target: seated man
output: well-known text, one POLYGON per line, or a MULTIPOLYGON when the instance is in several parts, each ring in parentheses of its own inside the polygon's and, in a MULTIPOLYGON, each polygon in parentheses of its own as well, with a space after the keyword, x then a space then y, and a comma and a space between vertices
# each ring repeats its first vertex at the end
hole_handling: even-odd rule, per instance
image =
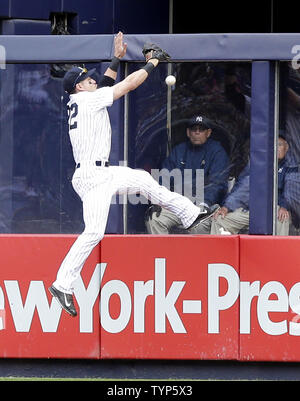
MULTIPOLYGON (((227 196, 221 208, 213 216, 211 224, 211 234, 216 235, 237 234, 242 230, 249 230, 249 193, 250 171, 250 164, 249 162, 238 178, 232 190, 227 196)), ((290 215, 287 203, 284 197, 284 191, 285 177, 288 170, 286 166, 285 156, 289 148, 288 144, 283 137, 279 137, 278 144, 278 196, 277 235, 288 235, 289 233, 290 215)))
MULTIPOLYGON (((212 211, 210 207, 221 202, 227 191, 227 186, 229 171, 229 157, 220 143, 210 138, 212 133, 211 122, 206 118, 202 116, 195 116, 187 122, 186 136, 188 140, 174 147, 168 158, 163 163, 162 168, 170 172, 175 170, 180 171, 180 179, 184 184, 180 187, 186 189, 187 185, 187 172, 191 172, 191 182, 190 199, 198 205, 202 205, 208 209, 208 216, 212 211), (204 187, 200 188, 199 175, 197 172, 202 172, 204 177, 204 187), (202 200, 197 198, 202 191, 202 200)), ((182 228, 179 219, 172 213, 156 205, 152 205, 146 213, 145 222, 148 233, 155 234, 169 234, 172 228, 182 228)), ((176 188, 171 188, 176 193, 176 188)), ((183 195, 190 197, 186 193, 183 195)))

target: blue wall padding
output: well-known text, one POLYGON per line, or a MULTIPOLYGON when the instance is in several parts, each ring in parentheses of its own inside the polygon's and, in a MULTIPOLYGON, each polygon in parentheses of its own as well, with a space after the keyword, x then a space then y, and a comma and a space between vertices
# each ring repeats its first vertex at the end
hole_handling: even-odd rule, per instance
POLYGON ((271 235, 273 227, 273 174, 274 152, 274 100, 275 80, 274 63, 266 61, 264 62, 254 62, 252 66, 252 89, 251 132, 251 148, 250 171, 250 234, 266 234, 271 235))
MULTIPOLYGON (((123 61, 143 61, 143 56, 141 50, 145 42, 152 42, 156 43, 168 51, 174 61, 217 60, 291 60, 295 55, 292 51, 295 45, 300 42, 300 34, 233 34, 225 35, 221 34, 209 35, 203 34, 149 35, 125 35, 125 40, 128 44, 128 51, 123 61)), ((113 35, 50 35, 40 36, 36 35, 18 36, 0 35, 0 42, 7 50, 7 62, 44 62, 59 61, 63 62, 72 61, 95 61, 111 59, 113 48, 113 35)))

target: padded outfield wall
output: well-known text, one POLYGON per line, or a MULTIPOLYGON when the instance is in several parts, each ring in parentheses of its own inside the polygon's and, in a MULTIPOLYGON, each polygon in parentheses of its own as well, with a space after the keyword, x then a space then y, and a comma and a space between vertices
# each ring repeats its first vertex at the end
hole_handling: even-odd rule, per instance
POLYGON ((299 311, 300 286, 298 274, 299 266, 298 255, 299 239, 250 236, 217 237, 181 236, 148 237, 144 236, 107 236, 89 258, 80 278, 76 281, 74 295, 79 313, 77 318, 72 318, 63 311, 47 290, 53 280, 55 269, 74 240, 74 236, 0 236, 2 267, 0 277, 0 334, 1 344, 0 357, 5 358, 133 359, 273 361, 300 361, 300 356, 298 344, 300 334, 299 311), (286 251, 283 267, 282 248, 286 251))
MULTIPOLYGON (((251 63, 252 73, 251 146, 251 169, 250 236, 213 237, 199 236, 170 236, 166 237, 123 235, 124 214, 123 205, 117 208, 109 223, 122 221, 115 228, 115 235, 108 235, 90 257, 76 285, 75 295, 80 315, 76 320, 65 316, 46 291, 53 280, 60 262, 75 238, 75 234, 46 233, 37 235, 4 233, 0 237, 2 261, 0 284, 1 334, 1 357, 51 358, 204 359, 299 361, 298 347, 299 327, 298 237, 273 237, 274 151, 278 128, 276 124, 276 84, 278 60, 289 61, 296 57, 300 35, 149 35, 127 36, 128 52, 120 73, 126 75, 126 63, 138 63, 142 61, 140 50, 144 42, 153 41, 170 51, 175 62, 210 61, 222 62, 240 60, 251 63)), ((22 64, 89 62, 106 62, 111 58, 113 38, 110 34, 78 37, 0 36, 0 44, 5 56, 5 64, 1 72, 3 86, 14 73, 14 68, 22 64)), ((112 111, 116 130, 126 133, 125 102, 112 111)), ((121 148, 114 137, 115 161, 123 160, 126 142, 121 135, 121 148)), ((60 175, 69 172, 59 157, 60 175)), ((13 95, 9 101, 18 100, 13 95)), ((72 168, 71 159, 67 167, 72 168)), ((2 162, 8 163, 9 157, 2 162)))

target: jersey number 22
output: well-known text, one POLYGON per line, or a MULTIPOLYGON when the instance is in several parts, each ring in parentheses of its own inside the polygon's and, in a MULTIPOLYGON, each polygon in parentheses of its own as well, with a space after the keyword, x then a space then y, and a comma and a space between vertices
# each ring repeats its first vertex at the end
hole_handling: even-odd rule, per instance
POLYGON ((73 103, 70 107, 68 105, 67 111, 68 109, 69 123, 69 128, 70 130, 78 128, 77 127, 77 121, 75 121, 76 116, 77 118, 78 111, 78 107, 77 103, 73 103))

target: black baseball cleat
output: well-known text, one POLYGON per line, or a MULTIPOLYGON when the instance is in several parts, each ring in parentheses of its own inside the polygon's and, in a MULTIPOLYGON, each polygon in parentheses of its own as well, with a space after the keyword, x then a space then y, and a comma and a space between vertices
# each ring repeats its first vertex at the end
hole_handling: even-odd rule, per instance
POLYGON ((75 306, 74 307, 73 295, 62 292, 57 289, 52 285, 52 286, 48 288, 53 297, 55 297, 58 302, 65 311, 73 317, 77 316, 77 312, 75 306))
POLYGON ((220 206, 217 204, 215 204, 210 207, 202 206, 201 205, 201 210, 198 216, 192 224, 187 230, 195 229, 196 228, 202 223, 212 217, 212 216, 216 211, 220 209, 220 206))

